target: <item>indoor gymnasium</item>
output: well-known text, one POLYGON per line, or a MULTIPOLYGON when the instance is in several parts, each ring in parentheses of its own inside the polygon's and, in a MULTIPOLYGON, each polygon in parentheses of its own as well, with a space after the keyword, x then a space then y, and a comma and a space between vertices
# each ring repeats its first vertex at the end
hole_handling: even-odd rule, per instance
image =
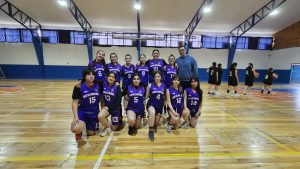
POLYGON ((278 168, 296 169, 300 167, 300 0, 295 0, 0 0, 0 169, 35 169, 39 168, 92 169, 168 169, 172 168, 187 169, 203 168, 226 169, 278 168))

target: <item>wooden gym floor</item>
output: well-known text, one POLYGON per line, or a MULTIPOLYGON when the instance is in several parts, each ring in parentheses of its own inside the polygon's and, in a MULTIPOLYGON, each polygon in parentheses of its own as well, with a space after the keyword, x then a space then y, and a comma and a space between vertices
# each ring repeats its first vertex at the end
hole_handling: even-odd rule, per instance
MULTIPOLYGON (((283 89, 270 96, 259 94, 258 90, 254 91, 252 96, 229 97, 221 96, 212 97, 205 95, 204 99, 203 112, 196 129, 180 129, 172 134, 166 133, 165 126, 160 127, 153 143, 147 140, 148 127, 142 128, 135 137, 127 136, 127 126, 123 131, 115 132, 110 136, 103 138, 96 136, 89 137, 88 144, 76 143, 74 136, 70 131, 70 124, 72 119, 71 110, 71 94, 75 81, 49 81, 27 80, 0 80, 0 168, 68 168, 102 168, 113 169, 117 168, 128 169, 138 168, 136 169, 203 168, 290 168, 300 168, 300 87, 284 85, 273 87, 283 89)), ((220 89, 224 94, 226 84, 220 89)), ((206 90, 208 86, 203 83, 202 88, 206 90)))

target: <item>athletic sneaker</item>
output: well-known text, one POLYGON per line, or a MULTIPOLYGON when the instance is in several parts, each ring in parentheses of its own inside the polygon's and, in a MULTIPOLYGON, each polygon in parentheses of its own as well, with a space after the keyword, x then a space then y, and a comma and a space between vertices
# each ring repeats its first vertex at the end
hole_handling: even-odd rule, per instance
POLYGON ((234 96, 239 97, 237 96, 241 96, 237 93, 235 93, 234 96))
POLYGON ((184 122, 181 124, 181 128, 186 129, 190 128, 189 127, 188 123, 184 122))
POLYGON ((264 90, 261 90, 261 94, 265 93, 264 92, 264 90))
POLYGON ((132 136, 134 131, 133 132, 134 127, 129 126, 128 132, 129 133, 127 134, 132 136))
POLYGON ((167 124, 167 131, 168 133, 172 133, 172 130, 173 126, 169 124, 167 124))
POLYGON ((107 135, 111 133, 111 129, 109 128, 107 128, 103 130, 102 131, 100 134, 101 137, 105 137, 107 135))
POLYGON ((148 137, 149 135, 149 139, 152 143, 154 140, 154 131, 153 130, 149 130, 148 137))

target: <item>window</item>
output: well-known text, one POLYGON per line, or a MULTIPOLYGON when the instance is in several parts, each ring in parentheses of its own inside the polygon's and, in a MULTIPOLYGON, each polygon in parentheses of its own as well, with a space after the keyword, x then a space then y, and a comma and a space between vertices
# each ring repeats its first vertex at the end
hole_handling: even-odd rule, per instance
POLYGON ((85 32, 73 31, 70 32, 71 44, 85 44, 86 35, 85 32))
POLYGON ((216 48, 216 37, 206 36, 202 36, 203 38, 202 39, 202 43, 204 48, 216 48))
POLYGON ((249 41, 248 37, 240 37, 237 42, 236 48, 239 49, 248 49, 248 41, 249 41))
POLYGON ((0 42, 5 42, 6 41, 5 38, 5 29, 0 29, 0 42))
POLYGON ((220 49, 224 49, 228 48, 229 44, 228 46, 229 42, 229 37, 227 36, 225 37, 217 37, 216 40, 216 48, 220 49))
POLYGON ((21 35, 22 39, 22 42, 27 43, 32 43, 33 42, 32 35, 30 31, 31 30, 24 30, 20 31, 22 32, 22 37, 21 35))
POLYGON ((201 35, 196 35, 192 36, 190 40, 192 44, 192 48, 200 48, 201 46, 201 35))
POLYGON ((6 42, 16 43, 20 42, 20 30, 16 29, 5 29, 6 38, 6 42))
POLYGON ((57 33, 58 35, 57 31, 47 30, 42 30, 42 38, 48 39, 47 40, 47 42, 50 43, 54 44, 58 43, 58 37, 57 33))
POLYGON ((266 38, 259 38, 258 43, 258 49, 267 50, 271 50, 272 48, 273 39, 271 36, 270 38, 268 37, 266 38))

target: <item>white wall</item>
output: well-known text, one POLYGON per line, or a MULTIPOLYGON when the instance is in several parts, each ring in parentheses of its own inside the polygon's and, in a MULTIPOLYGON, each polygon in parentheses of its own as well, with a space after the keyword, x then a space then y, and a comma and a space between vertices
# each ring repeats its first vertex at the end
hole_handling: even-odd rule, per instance
POLYGON ((291 48, 276 50, 272 51, 271 61, 269 65, 269 66, 274 68, 275 69, 290 69, 292 63, 300 63, 300 47, 294 47, 296 48, 291 48))
MULTIPOLYGON (((83 66, 87 66, 88 60, 87 45, 57 44, 43 44, 44 55, 45 65, 62 65, 83 66)), ((32 44, 10 44, 0 43, 0 64, 29 64, 36 65, 38 64, 34 48, 32 44)), ((282 60, 270 62, 270 57, 271 51, 259 50, 237 50, 234 61, 239 63, 238 68, 242 69, 246 67, 249 62, 253 63, 257 69, 265 69, 274 62, 278 63, 283 62, 282 60)), ((198 64, 198 68, 208 68, 212 62, 222 63, 225 68, 227 64, 228 50, 226 49, 190 49, 190 55, 194 56, 198 64)), ((124 58, 125 54, 130 53, 133 57, 133 63, 137 63, 137 52, 136 47, 120 47, 114 46, 112 47, 93 47, 93 57, 95 57, 97 50, 101 49, 105 51, 106 55, 106 61, 109 62, 109 56, 111 52, 116 52, 118 56, 120 65, 125 63, 124 58)), ((173 53, 176 57, 180 57, 179 56, 177 48, 158 48, 160 51, 160 56, 167 61, 168 56, 173 53)), ((147 48, 143 47, 141 50, 141 53, 146 54, 147 58, 152 58, 151 54, 154 48, 148 47, 147 48)), ((273 58, 283 59, 281 57, 276 56, 281 54, 276 51, 272 51, 276 54, 273 58)), ((292 55, 298 52, 299 54, 299 48, 298 51, 283 52, 292 55)))
POLYGON ((45 65, 54 65, 83 66, 87 66, 88 60, 87 46, 85 45, 62 44, 43 44, 44 56, 45 65))
POLYGON ((21 43, 23 44, 17 43, 0 43, 0 64, 13 64, 32 65, 38 65, 38 61, 36 56, 33 44, 29 43, 21 43))

